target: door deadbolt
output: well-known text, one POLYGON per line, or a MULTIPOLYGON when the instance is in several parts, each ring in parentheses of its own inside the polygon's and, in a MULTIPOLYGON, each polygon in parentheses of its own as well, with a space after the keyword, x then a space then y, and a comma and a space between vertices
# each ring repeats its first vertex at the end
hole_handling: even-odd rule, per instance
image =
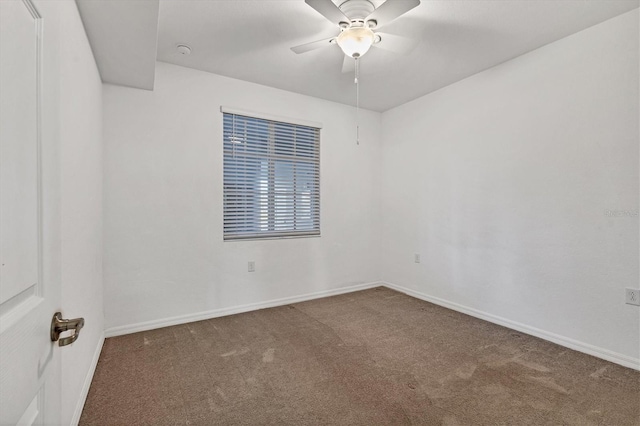
POLYGON ((84 318, 66 319, 61 318, 62 316, 61 312, 56 312, 52 319, 50 336, 52 341, 58 341, 60 346, 65 346, 74 342, 78 339, 80 331, 84 325, 85 321, 84 318), (73 334, 66 337, 60 338, 61 333, 69 330, 74 330, 73 334))

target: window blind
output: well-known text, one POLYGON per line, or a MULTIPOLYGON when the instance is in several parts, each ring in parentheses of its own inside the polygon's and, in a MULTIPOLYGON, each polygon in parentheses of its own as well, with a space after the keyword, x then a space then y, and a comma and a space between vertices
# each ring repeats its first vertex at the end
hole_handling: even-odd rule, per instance
POLYGON ((320 199, 319 150, 320 128, 233 113, 223 112, 224 169, 223 173, 224 215, 224 240, 303 236, 320 235, 320 199))

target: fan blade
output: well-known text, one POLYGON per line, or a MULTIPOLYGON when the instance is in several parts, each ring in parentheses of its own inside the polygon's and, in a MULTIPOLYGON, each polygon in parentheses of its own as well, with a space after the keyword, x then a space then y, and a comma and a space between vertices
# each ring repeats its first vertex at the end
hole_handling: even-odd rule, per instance
POLYGON ((382 49, 404 55, 408 54, 420 43, 417 40, 403 37, 391 34, 377 32, 376 35, 380 35, 380 41, 372 46, 382 49))
POLYGON ((335 43, 332 41, 336 38, 334 37, 331 38, 317 41, 304 44, 297 46, 291 48, 291 50, 297 54, 305 53, 314 50, 334 45, 335 43))
POLYGON ((364 21, 375 20, 377 23, 376 28, 379 28, 390 23, 397 18, 420 4, 420 0, 386 0, 383 4, 372 12, 364 21))
POLYGON ((342 22, 349 23, 350 19, 330 0, 305 0, 306 3, 326 18, 331 22, 337 25, 342 22))
POLYGON ((342 69, 342 73, 354 73, 355 71, 355 59, 346 55, 344 55, 344 59, 342 69))

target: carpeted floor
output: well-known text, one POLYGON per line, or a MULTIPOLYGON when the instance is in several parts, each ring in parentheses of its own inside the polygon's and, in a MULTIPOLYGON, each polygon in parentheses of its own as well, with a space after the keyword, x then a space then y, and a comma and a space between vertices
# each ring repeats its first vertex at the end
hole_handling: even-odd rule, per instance
POLYGON ((640 425, 640 373, 632 370, 383 288, 376 289, 107 339, 104 346, 81 419, 80 425, 262 425, 405 425, 640 425))

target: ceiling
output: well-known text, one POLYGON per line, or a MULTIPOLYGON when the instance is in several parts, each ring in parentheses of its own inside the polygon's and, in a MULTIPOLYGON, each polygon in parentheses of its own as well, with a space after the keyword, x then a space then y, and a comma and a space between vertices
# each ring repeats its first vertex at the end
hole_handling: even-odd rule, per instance
POLYGON ((76 0, 77 5, 103 82, 151 90, 154 86, 157 38, 157 29, 159 5, 159 0, 133 0, 123 1, 101 0, 76 0))
MULTIPOLYGON (((383 28, 383 32, 417 39, 419 44, 410 55, 405 56, 374 48, 360 59, 360 106, 371 110, 384 111, 431 92, 476 73, 638 7, 640 0, 423 0, 420 5, 383 28)), ((343 54, 337 45, 297 55, 289 49, 294 46, 336 36, 338 28, 301 0, 159 0, 158 22, 154 25, 146 23, 129 33, 130 42, 135 44, 137 30, 144 37, 157 30, 157 60, 214 73, 346 104, 354 105, 356 96, 353 73, 342 73, 343 54), (192 48, 191 55, 181 55, 175 47, 184 43, 192 48)), ((96 57, 100 58, 91 36, 92 28, 101 22, 101 32, 117 32, 121 40, 123 31, 106 13, 104 19, 85 23, 96 57)), ((157 3, 158 0, 77 0, 78 4, 100 2, 111 4, 157 3)), ((98 63, 104 80, 108 81, 99 59, 98 63)), ((375 5, 381 4, 382 0, 372 0, 375 5)))

